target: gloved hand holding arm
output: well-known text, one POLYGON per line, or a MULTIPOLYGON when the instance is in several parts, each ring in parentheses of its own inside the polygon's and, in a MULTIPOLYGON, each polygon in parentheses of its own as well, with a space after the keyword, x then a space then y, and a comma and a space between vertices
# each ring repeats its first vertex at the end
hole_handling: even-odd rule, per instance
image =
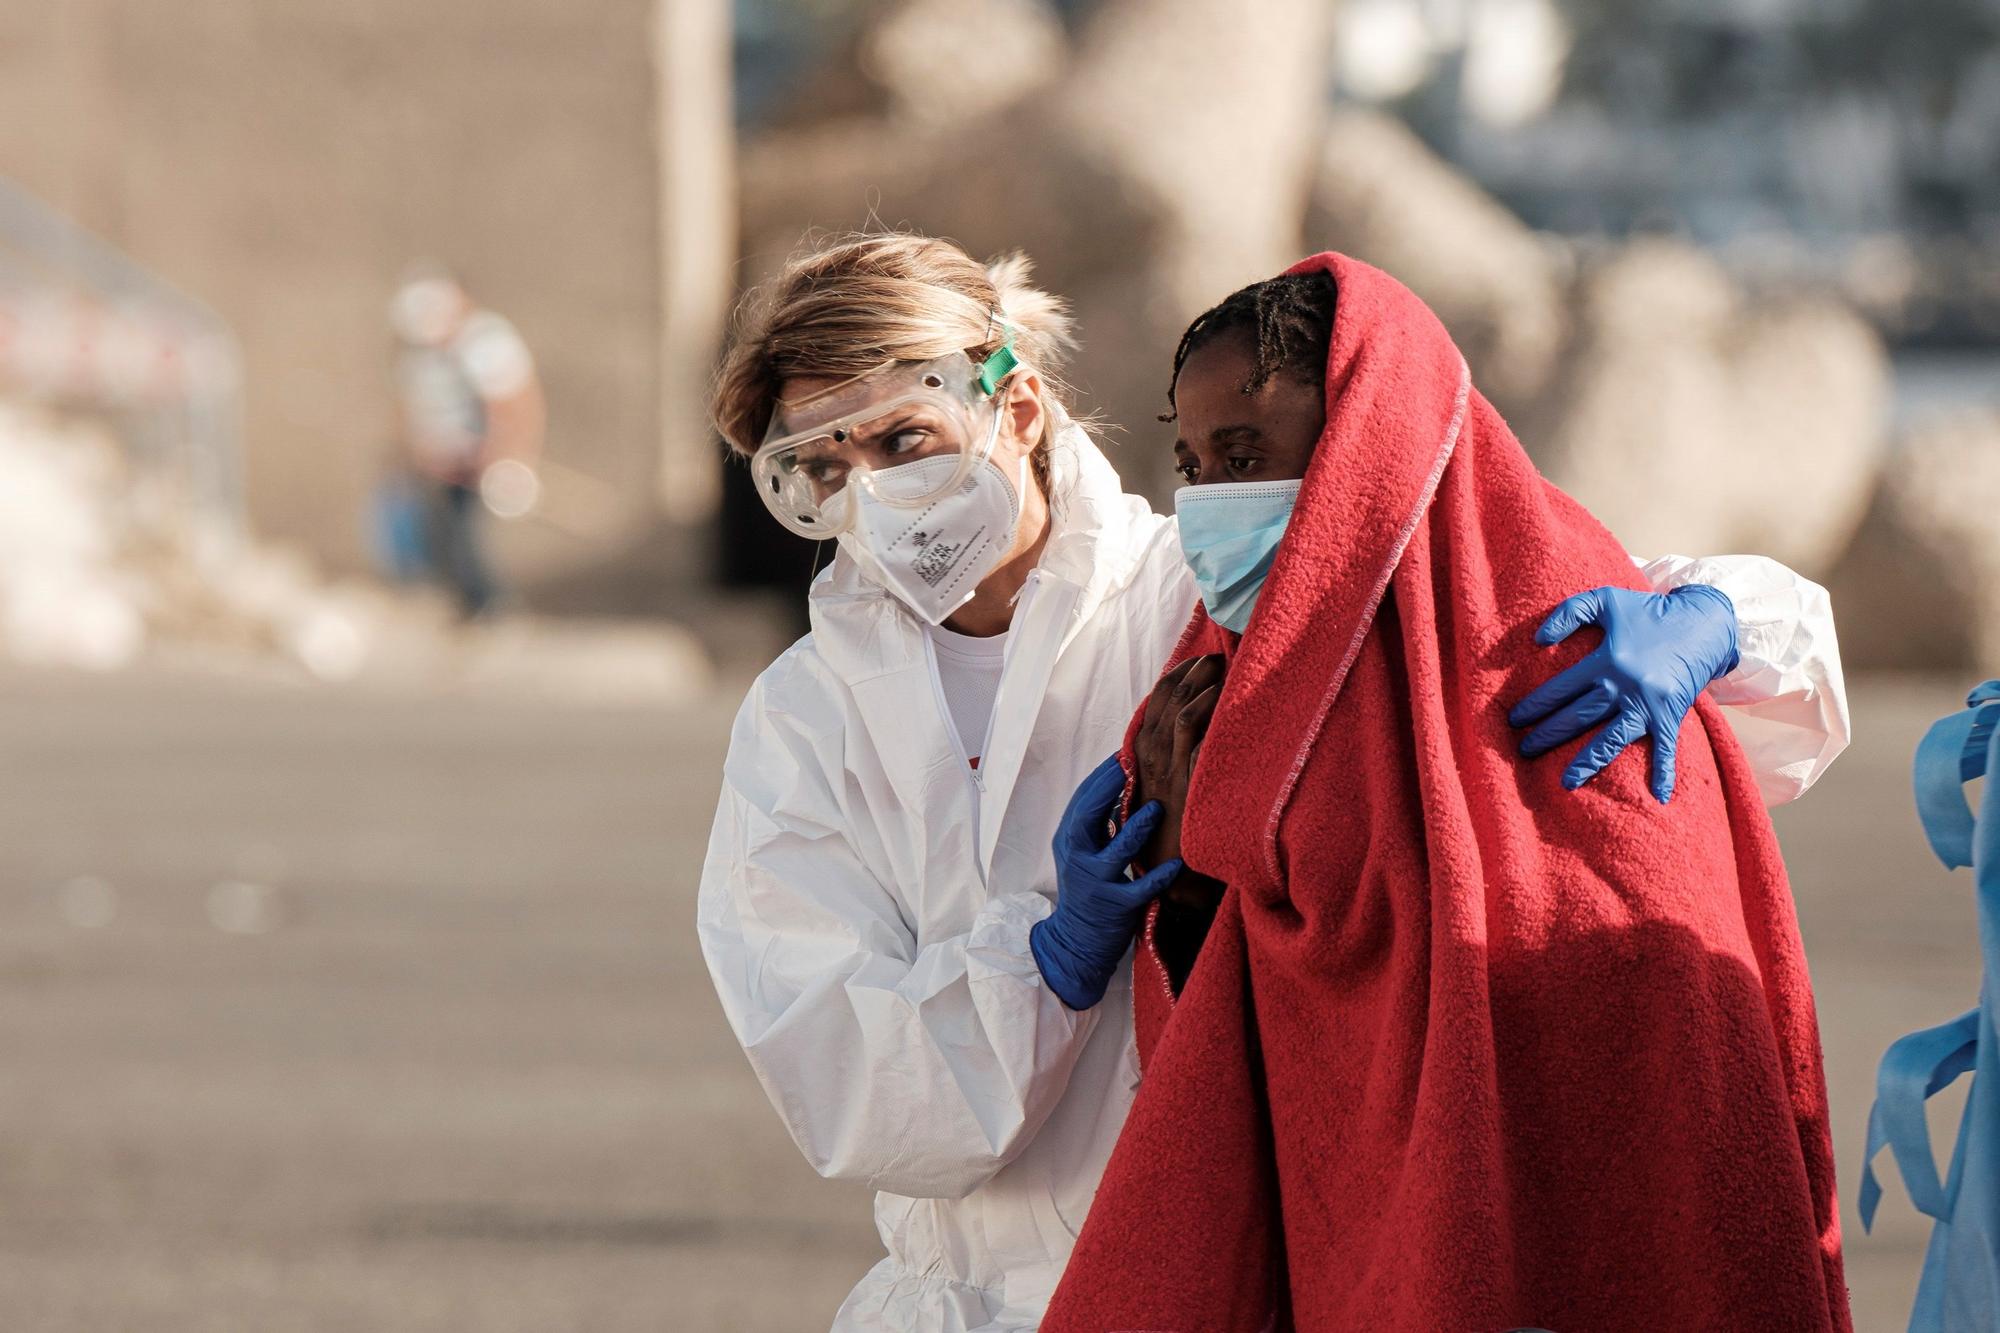
POLYGON ((1030 930, 1030 947, 1039 970, 1052 991, 1072 1010, 1086 1010, 1099 1002, 1110 979, 1132 943, 1148 904, 1165 889, 1182 868, 1179 859, 1170 859, 1135 880, 1127 876, 1128 869, 1165 814, 1157 800, 1141 806, 1108 838, 1105 832, 1123 793, 1127 778, 1118 756, 1112 756, 1091 773, 1073 795, 1053 840, 1059 894, 1054 912, 1030 930))
MULTIPOLYGON (((1762 556, 1726 555, 1705 557, 1665 556, 1639 565, 1658 595, 1704 585, 1732 603, 1738 664, 1723 668, 1708 687, 1744 750, 1767 806, 1779 806, 1803 794, 1845 748, 1851 734, 1835 627, 1826 590, 1778 562, 1762 556)), ((1611 682, 1612 661, 1601 649, 1592 655, 1598 669, 1557 685, 1560 678, 1522 702, 1511 716, 1522 727, 1556 722, 1553 712, 1582 699, 1599 682, 1611 682)), ((1594 723, 1578 717, 1592 710, 1579 707, 1541 736, 1537 753, 1580 735, 1594 723)), ((1687 615, 1680 629, 1718 648, 1719 628, 1687 615)), ((1628 740, 1621 740, 1601 754, 1581 756, 1594 762, 1583 780, 1609 762, 1628 740)), ((1677 651, 1670 637, 1655 639, 1654 651, 1677 651)), ((1646 594, 1620 593, 1621 598, 1645 598, 1646 594)), ((1655 752, 1655 777, 1662 758, 1655 752)))
POLYGON ((1539 756, 1601 723, 1607 723, 1564 771, 1563 784, 1573 790, 1594 777, 1628 745, 1649 734, 1653 739, 1651 789, 1657 801, 1668 802, 1673 794, 1675 750, 1681 723, 1703 689, 1739 663, 1737 619, 1729 596, 1707 585, 1691 584, 1663 594, 1604 587, 1577 594, 1561 603, 1536 632, 1537 641, 1548 647, 1561 642, 1588 623, 1602 626, 1604 639, 1590 654, 1534 691, 1509 712, 1514 727, 1533 727, 1521 745, 1523 755, 1539 756))

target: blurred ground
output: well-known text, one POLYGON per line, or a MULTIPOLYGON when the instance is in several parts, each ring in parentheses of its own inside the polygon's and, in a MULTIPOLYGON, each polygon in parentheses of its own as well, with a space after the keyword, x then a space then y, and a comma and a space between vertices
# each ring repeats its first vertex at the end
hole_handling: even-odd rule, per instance
MULTIPOLYGON (((530 701, 377 695, 134 673, 110 677, 0 673, 0 1223, 0 1302, 8 1329, 71 1333, 87 1330, 790 1330, 819 1328, 877 1251, 861 1191, 815 1180, 782 1134, 723 1025, 690 934, 692 898, 737 680, 681 710, 569 710, 530 701)), ((1902 1327, 1923 1235, 1893 1182, 1875 1238, 1852 1222, 1856 1159, 1876 1056, 1896 1034, 1955 1014, 1976 991, 1970 886, 1927 860, 1907 794, 1908 757, 1924 725, 1959 702, 1969 682, 1879 677, 1853 687, 1859 739, 1817 792, 1780 819, 1822 998, 1859 1330, 1902 1327)))
POLYGON ((238 687, 133 674, 101 678, 0 676, 0 1167, 0 1323, 10 1330, 524 1330, 799 1329, 819 1325, 876 1252, 861 1193, 818 1181, 795 1154, 726 1031, 690 935, 693 894, 733 698, 671 714, 238 687), (102 893, 65 883, 100 876, 118 902, 109 925, 78 928, 65 915, 101 920, 102 893))

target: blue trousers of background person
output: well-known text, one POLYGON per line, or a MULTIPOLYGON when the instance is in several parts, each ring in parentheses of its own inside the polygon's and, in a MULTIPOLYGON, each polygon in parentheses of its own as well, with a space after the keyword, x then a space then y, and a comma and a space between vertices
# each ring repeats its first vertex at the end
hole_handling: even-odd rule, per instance
POLYGON ((482 531, 483 507, 476 488, 456 483, 433 483, 427 487, 425 514, 430 561, 433 572, 456 597, 461 611, 467 618, 477 618, 493 610, 498 600, 498 585, 485 551, 482 531))

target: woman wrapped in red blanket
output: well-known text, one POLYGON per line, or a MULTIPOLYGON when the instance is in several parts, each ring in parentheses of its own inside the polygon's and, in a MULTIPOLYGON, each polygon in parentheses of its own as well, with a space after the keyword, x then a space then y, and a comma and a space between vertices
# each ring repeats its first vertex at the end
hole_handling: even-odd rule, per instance
POLYGON ((1844 1330, 1849 1327, 1819 1044, 1808 977, 1779 848, 1743 756, 1712 702, 1702 698, 1679 736, 1672 803, 1653 799, 1637 747, 1576 792, 1547 767, 1517 763, 1503 708, 1527 693, 1552 660, 1533 634, 1545 610, 1582 585, 1643 586, 1617 540, 1534 469, 1428 308, 1385 273, 1330 253, 1292 269, 1335 302, 1322 391, 1268 372, 1271 349, 1241 335, 1183 349, 1178 381, 1182 463, 1203 483, 1233 480, 1245 453, 1302 482, 1287 518, 1282 486, 1267 488, 1246 527, 1284 526, 1240 638, 1198 607, 1165 692, 1177 716, 1137 721, 1127 769, 1141 769, 1137 800, 1163 798, 1171 809, 1148 858, 1185 860, 1177 901, 1143 944, 1134 988, 1146 1074, 1044 1331, 1475 1330, 1844 1330), (1180 712, 1181 761, 1205 724, 1182 810, 1159 776, 1180 712), (1177 1000, 1171 975, 1200 953, 1177 1000))

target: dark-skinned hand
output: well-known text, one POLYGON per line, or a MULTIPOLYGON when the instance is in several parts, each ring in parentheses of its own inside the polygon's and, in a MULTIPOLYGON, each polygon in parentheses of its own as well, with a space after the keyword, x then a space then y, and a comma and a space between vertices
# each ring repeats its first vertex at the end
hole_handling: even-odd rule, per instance
MULTIPOLYGON (((1148 869, 1179 857, 1182 821, 1197 751, 1224 686, 1226 667, 1223 656, 1214 654, 1190 659, 1163 675, 1148 698, 1145 714, 1135 740, 1134 809, 1150 801, 1159 801, 1163 811, 1160 823, 1139 854, 1138 864, 1148 869)), ((1223 887, 1216 881, 1186 869, 1164 893, 1170 901, 1212 910, 1223 887)))

